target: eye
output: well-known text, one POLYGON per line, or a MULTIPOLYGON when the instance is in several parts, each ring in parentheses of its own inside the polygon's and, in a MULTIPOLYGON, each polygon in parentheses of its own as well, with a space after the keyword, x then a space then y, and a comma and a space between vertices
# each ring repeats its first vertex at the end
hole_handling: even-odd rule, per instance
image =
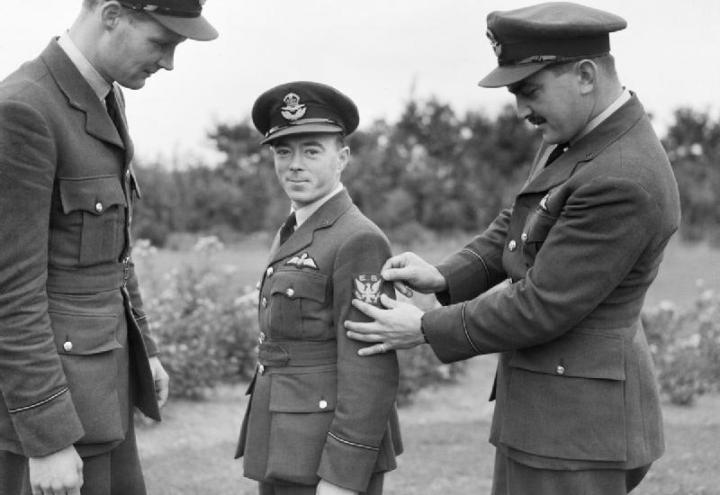
POLYGON ((275 154, 276 156, 281 158, 285 158, 290 155, 290 151, 286 148, 275 148, 275 154))
POLYGON ((317 148, 312 147, 310 148, 305 149, 305 154, 310 157, 315 157, 319 155, 321 151, 321 150, 317 148))

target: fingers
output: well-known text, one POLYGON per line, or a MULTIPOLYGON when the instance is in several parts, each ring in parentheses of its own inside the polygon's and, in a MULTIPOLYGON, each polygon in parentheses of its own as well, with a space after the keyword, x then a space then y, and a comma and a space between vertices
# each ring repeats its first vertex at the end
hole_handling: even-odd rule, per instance
POLYGON ((360 349, 357 353, 361 356, 369 356, 378 354, 382 354, 390 350, 385 344, 379 344, 360 349))
POLYGON ((396 290, 404 296, 408 298, 410 298, 413 296, 413 292, 411 288, 404 282, 399 280, 395 280, 393 284, 396 290))
POLYGON ((366 315, 373 319, 377 320, 381 313, 381 309, 357 299, 352 299, 352 305, 366 315))
POLYGON ((385 294, 381 294, 380 299, 381 304, 386 308, 391 309, 395 308, 399 306, 400 302, 392 298, 385 294))

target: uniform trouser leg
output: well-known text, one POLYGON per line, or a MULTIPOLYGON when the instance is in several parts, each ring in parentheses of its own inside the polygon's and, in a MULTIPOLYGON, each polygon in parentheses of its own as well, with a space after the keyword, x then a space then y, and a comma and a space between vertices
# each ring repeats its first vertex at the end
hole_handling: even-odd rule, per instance
MULTIPOLYGON (((136 445, 134 430, 131 427, 125 440, 115 448, 108 452, 83 458, 83 473, 84 483, 81 491, 81 495, 145 495, 146 491, 136 445)), ((26 457, 7 452, 0 451, 0 495, 31 495, 28 468, 28 461, 26 457)))
POLYGON ((650 465, 631 470, 606 469, 568 471, 537 469, 516 462, 496 450, 495 466, 493 478, 492 495, 626 495, 639 484, 649 469, 650 465))
MULTIPOLYGON (((259 495, 315 495, 316 491, 316 486, 288 484, 280 484, 259 482, 259 495)), ((384 480, 384 473, 376 473, 371 478, 367 490, 360 495, 382 495, 384 480)))
POLYGON ((27 458, 5 451, 0 451, 0 494, 4 494, 31 495, 29 483, 27 458))

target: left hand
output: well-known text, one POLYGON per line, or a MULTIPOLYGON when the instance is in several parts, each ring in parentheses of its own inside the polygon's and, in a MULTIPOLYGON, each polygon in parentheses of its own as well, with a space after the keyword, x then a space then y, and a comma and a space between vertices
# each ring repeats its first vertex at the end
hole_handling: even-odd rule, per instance
POLYGON ((380 300, 386 309, 379 308, 356 299, 352 301, 353 306, 376 321, 362 322, 345 321, 344 326, 348 329, 347 336, 352 339, 379 344, 373 345, 359 350, 359 355, 367 356, 397 349, 406 349, 414 347, 425 342, 421 329, 422 310, 411 304, 394 300, 383 293, 380 300))
POLYGON ((155 387, 156 396, 159 407, 163 407, 167 401, 169 390, 169 377, 157 356, 149 357, 149 363, 152 374, 155 387))
POLYGON ((357 491, 350 490, 331 483, 323 479, 321 479, 316 489, 316 495, 358 495, 357 491))

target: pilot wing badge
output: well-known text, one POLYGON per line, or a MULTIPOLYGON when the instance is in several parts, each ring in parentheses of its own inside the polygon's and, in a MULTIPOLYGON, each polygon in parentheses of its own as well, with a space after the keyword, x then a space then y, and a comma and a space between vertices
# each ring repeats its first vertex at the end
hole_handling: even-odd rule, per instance
POLYGON ((354 282, 355 288, 354 293, 354 297, 372 305, 379 305, 380 291, 383 280, 379 274, 361 274, 355 277, 354 282))
POLYGON ((294 256, 288 260, 285 264, 299 268, 310 268, 315 270, 319 269, 315 261, 307 252, 304 252, 298 256, 294 256))

